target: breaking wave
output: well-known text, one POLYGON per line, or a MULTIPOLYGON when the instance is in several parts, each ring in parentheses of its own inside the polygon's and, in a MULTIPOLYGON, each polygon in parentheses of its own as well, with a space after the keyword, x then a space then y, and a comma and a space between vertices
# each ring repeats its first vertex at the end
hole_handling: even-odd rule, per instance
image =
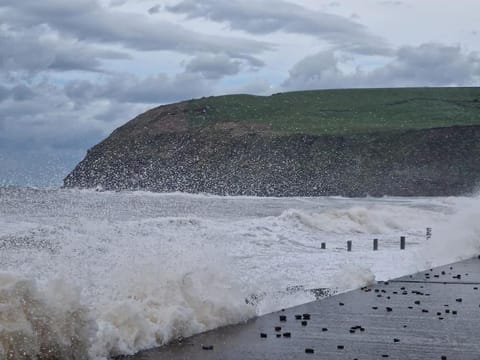
POLYGON ((385 280, 480 253, 479 198, 393 198, 371 199, 315 198, 236 198, 181 194, 124 193, 65 190, 0 190, 0 358, 13 359, 35 358, 44 359, 103 359, 119 355, 131 354, 220 326, 242 322, 255 316, 306 302, 328 294, 356 288, 378 280, 385 280), (398 237, 408 235, 407 251, 398 252, 398 237), (372 237, 380 238, 380 252, 371 251, 372 237), (354 240, 354 252, 348 253, 344 250, 345 240, 354 240), (425 227, 433 227, 433 238, 425 240, 425 227), (320 242, 327 242, 327 250, 321 250, 320 242))

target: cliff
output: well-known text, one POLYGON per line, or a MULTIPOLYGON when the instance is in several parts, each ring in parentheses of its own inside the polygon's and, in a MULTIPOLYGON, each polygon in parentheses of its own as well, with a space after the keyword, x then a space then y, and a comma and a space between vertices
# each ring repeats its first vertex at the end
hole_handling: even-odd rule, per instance
POLYGON ((451 89, 397 89, 322 91, 279 94, 267 97, 238 96, 207 98, 158 107, 139 116, 116 130, 106 139, 88 151, 87 156, 64 180, 65 187, 91 188, 100 186, 104 189, 138 189, 162 192, 182 191, 196 193, 201 192, 225 195, 304 196, 332 195, 355 196, 373 195, 422 196, 459 195, 474 192, 480 178, 480 93, 477 88, 451 89))

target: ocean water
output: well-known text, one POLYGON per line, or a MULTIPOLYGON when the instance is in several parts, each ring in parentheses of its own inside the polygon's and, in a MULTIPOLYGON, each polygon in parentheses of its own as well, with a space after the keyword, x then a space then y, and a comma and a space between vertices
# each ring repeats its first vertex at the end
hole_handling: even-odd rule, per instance
POLYGON ((0 188, 0 358, 21 359, 35 356, 84 359, 101 359, 162 345, 172 340, 225 325, 244 321, 255 316, 313 300, 315 295, 305 289, 325 288, 340 292, 360 287, 377 280, 385 280, 480 254, 480 200, 479 196, 450 198, 265 198, 131 192, 105 192, 70 190, 45 190, 25 188, 0 188), (399 250, 399 236, 407 236, 407 250, 399 250), (372 252, 372 238, 379 238, 379 251, 372 252), (347 240, 353 240, 353 252, 346 252, 347 240), (426 239, 426 227, 432 228, 432 238, 426 239), (327 250, 321 250, 321 242, 326 242, 327 250))

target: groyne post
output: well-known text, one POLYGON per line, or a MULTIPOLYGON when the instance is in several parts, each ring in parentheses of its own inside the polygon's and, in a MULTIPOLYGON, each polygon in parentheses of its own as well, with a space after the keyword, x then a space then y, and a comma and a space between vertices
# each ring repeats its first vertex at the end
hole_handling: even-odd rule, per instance
POLYGON ((352 241, 350 240, 348 241, 347 242, 347 250, 348 252, 352 251, 352 241))
POLYGON ((431 238, 432 234, 432 228, 428 227, 426 229, 426 238, 427 240, 431 238))
POLYGON ((377 251, 378 249, 378 239, 374 238, 376 239, 373 239, 373 251, 377 251))
POLYGON ((321 243, 321 248, 322 250, 326 249, 326 243, 324 242, 321 243))
POLYGON ((405 236, 401 236, 400 239, 400 248, 401 250, 405 250, 406 240, 405 236))

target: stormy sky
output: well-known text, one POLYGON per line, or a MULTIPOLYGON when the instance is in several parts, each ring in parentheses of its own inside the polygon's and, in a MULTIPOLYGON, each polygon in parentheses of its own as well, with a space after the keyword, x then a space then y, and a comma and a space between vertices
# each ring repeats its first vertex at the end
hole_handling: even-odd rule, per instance
POLYGON ((230 93, 247 93, 263 95, 290 90, 365 87, 444 86, 478 86, 480 82, 480 1, 476 0, 361 0, 261 0, 255 1, 231 0, 0 0, 0 186, 8 184, 43 186, 59 186, 63 178, 85 154, 86 150, 136 114, 157 105, 197 97, 230 93))

